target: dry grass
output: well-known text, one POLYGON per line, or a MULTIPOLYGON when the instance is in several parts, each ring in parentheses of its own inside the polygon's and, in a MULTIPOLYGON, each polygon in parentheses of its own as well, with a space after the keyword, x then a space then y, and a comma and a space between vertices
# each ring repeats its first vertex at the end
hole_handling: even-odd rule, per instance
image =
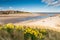
MULTIPOLYGON (((22 30, 15 30, 14 28, 13 31, 9 29, 9 30, 3 29, 3 30, 0 30, 0 40, 25 40, 24 38, 26 38, 27 40, 32 40, 28 35, 27 37, 29 37, 29 39, 28 38, 26 38, 26 36, 24 36, 24 32, 22 30)), ((46 29, 46 34, 44 39, 41 39, 41 40, 60 40, 60 32, 54 31, 54 30, 46 29)), ((41 28, 39 28, 40 32, 42 32, 43 33, 43 30, 41 31, 41 28)), ((27 26, 23 26, 24 28, 29 28, 27 26)), ((37 30, 38 29, 37 27, 32 29, 33 29, 37 30)), ((40 40, 40 39, 34 39, 34 40, 40 40)), ((14 26, 11 24, 11 26, 14 26)), ((30 26, 33 27, 33 26, 30 26)), ((41 26, 41 27, 43 27, 41 26)), ((10 24, 9 25, 10 25, 10 24)), ((0 25, 1 26, 1 25, 0 25)), ((5 25, 6 26, 6 25, 5 25)), ((10 27, 9 27, 10 28, 10 27)))
POLYGON ((58 32, 51 30, 47 30, 47 34, 48 33, 44 40, 60 40, 60 32, 58 32))

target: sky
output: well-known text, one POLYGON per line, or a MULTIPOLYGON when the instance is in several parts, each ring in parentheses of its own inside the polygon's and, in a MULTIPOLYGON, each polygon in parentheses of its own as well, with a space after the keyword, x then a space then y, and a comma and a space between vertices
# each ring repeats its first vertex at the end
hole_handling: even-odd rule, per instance
POLYGON ((17 10, 22 11, 35 12, 60 12, 60 0, 0 0, 0 10, 17 10))

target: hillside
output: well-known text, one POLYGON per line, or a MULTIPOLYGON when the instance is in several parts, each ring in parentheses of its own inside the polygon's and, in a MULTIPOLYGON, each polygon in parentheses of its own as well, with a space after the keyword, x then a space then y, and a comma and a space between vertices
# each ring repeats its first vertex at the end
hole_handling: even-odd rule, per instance
POLYGON ((16 13, 22 14, 20 13, 27 14, 25 13, 29 14, 28 13, 30 14, 30 12, 19 11, 11 10, 7 10, 5 11, 0 11, 0 14, 18 14, 16 13))

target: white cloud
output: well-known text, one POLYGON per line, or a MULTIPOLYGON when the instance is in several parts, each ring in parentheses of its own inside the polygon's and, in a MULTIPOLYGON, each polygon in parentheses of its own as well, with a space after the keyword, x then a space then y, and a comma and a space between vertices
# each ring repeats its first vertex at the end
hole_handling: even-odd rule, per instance
POLYGON ((13 10, 13 6, 12 8, 10 5, 9 10, 13 10))
POLYGON ((44 2, 49 6, 60 6, 60 0, 42 0, 42 2, 44 2))

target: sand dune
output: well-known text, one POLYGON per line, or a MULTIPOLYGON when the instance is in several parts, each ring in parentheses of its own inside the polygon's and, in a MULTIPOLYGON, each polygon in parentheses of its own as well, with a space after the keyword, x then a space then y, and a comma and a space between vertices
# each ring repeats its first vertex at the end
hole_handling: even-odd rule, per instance
POLYGON ((39 27, 37 26, 42 26, 43 28, 50 29, 57 31, 60 31, 60 16, 54 16, 56 17, 51 17, 44 19, 34 22, 29 23, 26 25, 33 25, 39 27))
POLYGON ((32 27, 33 26, 39 28, 44 28, 49 29, 60 32, 60 16, 53 16, 55 17, 50 17, 43 19, 37 21, 26 23, 24 23, 24 25, 32 27))
POLYGON ((60 17, 58 16, 54 17, 51 17, 44 19, 36 21, 37 22, 31 22, 27 24, 34 25, 35 24, 36 25, 40 25, 49 26, 54 27, 52 26, 57 27, 55 26, 60 25, 60 17))

